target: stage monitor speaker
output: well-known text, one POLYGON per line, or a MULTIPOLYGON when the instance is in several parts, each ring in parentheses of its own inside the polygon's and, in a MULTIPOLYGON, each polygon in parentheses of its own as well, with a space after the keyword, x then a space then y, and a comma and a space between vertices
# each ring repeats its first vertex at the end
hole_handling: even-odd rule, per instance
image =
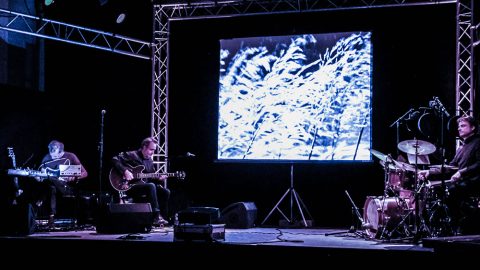
POLYGON ((257 210, 256 205, 252 202, 238 202, 230 205, 223 209, 221 214, 221 218, 222 222, 226 224, 226 228, 250 228, 255 226, 255 221, 257 217, 257 210))
POLYGON ((136 233, 145 233, 150 232, 153 224, 154 216, 150 203, 133 203, 125 204, 111 203, 104 206, 100 211, 97 220, 96 229, 98 233, 109 234, 136 233))
POLYGON ((35 214, 33 208, 31 204, 20 204, 14 205, 0 207, 2 213, 4 213, 5 220, 2 222, 0 222, 0 235, 20 236, 33 234, 36 228, 35 223, 35 214))

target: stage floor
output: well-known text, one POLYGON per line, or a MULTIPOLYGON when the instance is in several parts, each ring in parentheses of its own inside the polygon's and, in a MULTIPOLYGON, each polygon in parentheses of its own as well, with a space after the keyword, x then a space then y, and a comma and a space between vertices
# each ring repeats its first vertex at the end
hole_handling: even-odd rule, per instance
MULTIPOLYGON (((432 248, 426 248, 419 244, 408 243, 410 240, 392 239, 390 241, 365 238, 356 233, 350 233, 346 230, 340 229, 303 228, 299 229, 269 228, 251 228, 249 229, 225 229, 225 240, 217 240, 209 241, 221 244, 242 245, 287 246, 310 247, 345 248, 360 249, 389 250, 409 250, 423 252, 432 252, 432 248)), ((64 231, 37 232, 25 237, 39 239, 52 239, 59 238, 63 239, 88 240, 100 240, 121 241, 130 240, 154 242, 189 242, 183 239, 175 240, 173 227, 155 228, 149 233, 113 234, 105 234, 97 233, 93 227, 80 230, 64 231)), ((194 240, 191 242, 200 242, 201 240, 194 240)))
MULTIPOLYGON (((188 265, 189 261, 182 258, 200 258, 204 260, 217 260, 219 256, 235 260, 235 263, 248 266, 253 258, 258 262, 277 262, 289 258, 293 258, 303 263, 318 263, 319 259, 330 259, 360 256, 365 259, 373 259, 381 257, 410 259, 415 258, 429 258, 440 257, 446 253, 461 250, 463 254, 473 253, 478 254, 478 248, 480 241, 480 236, 464 236, 423 239, 418 243, 413 243, 412 239, 402 239, 380 240, 363 237, 360 233, 351 233, 343 229, 319 228, 262 228, 238 229, 225 229, 224 239, 209 241, 176 239, 173 227, 153 228, 151 232, 147 233, 115 234, 98 234, 93 226, 87 226, 76 230, 60 230, 37 232, 27 236, 6 236, 0 237, 0 245, 28 246, 30 250, 35 250, 35 255, 42 257, 50 252, 45 246, 58 246, 55 250, 56 256, 71 256, 72 250, 85 250, 89 257, 104 258, 107 250, 121 256, 159 255, 178 260, 179 264, 188 265), (463 245, 467 238, 469 245, 463 245)), ((340 261, 335 262, 348 264, 348 261, 340 261)))

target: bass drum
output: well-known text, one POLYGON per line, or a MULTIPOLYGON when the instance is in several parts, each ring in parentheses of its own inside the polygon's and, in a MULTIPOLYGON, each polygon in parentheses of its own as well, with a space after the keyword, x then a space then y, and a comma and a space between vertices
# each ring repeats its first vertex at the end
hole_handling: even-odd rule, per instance
POLYGON ((368 196, 364 205, 364 219, 366 232, 370 238, 381 238, 383 234, 386 236, 394 233, 398 229, 401 222, 405 224, 410 222, 405 218, 409 213, 413 213, 411 198, 389 197, 368 196))

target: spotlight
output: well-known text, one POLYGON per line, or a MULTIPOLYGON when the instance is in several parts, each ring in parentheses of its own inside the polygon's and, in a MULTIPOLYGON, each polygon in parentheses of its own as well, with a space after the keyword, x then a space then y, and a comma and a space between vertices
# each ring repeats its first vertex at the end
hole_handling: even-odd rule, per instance
POLYGON ((54 0, 45 0, 44 2, 45 6, 48 6, 54 3, 54 0))
POLYGON ((116 21, 117 25, 118 24, 122 23, 125 19, 126 15, 125 13, 121 13, 117 16, 116 21))

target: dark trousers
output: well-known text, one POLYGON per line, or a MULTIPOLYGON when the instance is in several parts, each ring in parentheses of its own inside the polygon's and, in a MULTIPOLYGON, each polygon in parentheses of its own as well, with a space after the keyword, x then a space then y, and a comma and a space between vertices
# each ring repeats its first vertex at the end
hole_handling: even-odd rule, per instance
POLYGON ((168 202, 170 195, 170 190, 163 188, 160 184, 148 183, 135 184, 131 189, 125 193, 132 198, 134 202, 142 203, 151 203, 152 211, 156 213, 160 213, 164 217, 166 217, 168 210, 168 202))
POLYGON ((19 199, 26 203, 30 203, 38 208, 40 205, 47 212, 46 215, 56 215, 56 203, 57 189, 53 183, 48 180, 38 181, 33 178, 28 178, 20 179, 20 187, 23 191, 23 193, 19 199))
POLYGON ((446 199, 446 203, 449 209, 452 221, 453 228, 457 230, 461 229, 462 221, 467 217, 468 213, 464 207, 468 204, 472 197, 480 195, 478 191, 478 188, 475 184, 477 183, 468 183, 461 182, 448 185, 448 195, 446 199))

